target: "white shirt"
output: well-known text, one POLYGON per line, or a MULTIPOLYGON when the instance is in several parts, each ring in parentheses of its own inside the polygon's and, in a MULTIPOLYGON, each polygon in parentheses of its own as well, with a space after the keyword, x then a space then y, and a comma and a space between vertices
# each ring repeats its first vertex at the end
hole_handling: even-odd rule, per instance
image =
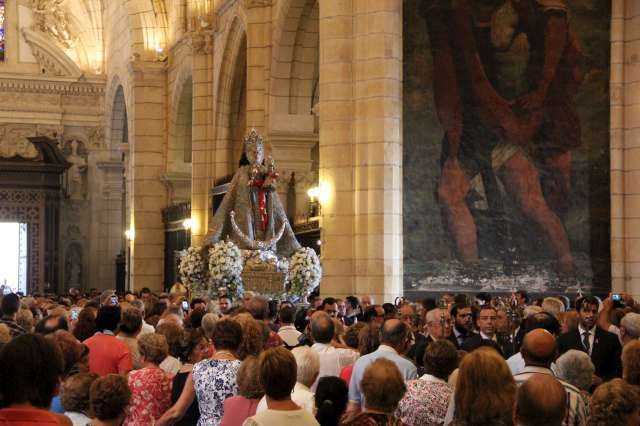
POLYGON ((285 325, 281 326, 278 332, 279 337, 284 341, 286 345, 290 346, 297 346, 299 343, 298 339, 301 334, 293 325, 285 325))
POLYGON ((160 368, 168 374, 173 376, 177 374, 182 367, 182 363, 176 358, 170 355, 168 355, 159 365, 160 368))
MULTIPOLYGON (((314 394, 308 387, 301 383, 297 382, 293 390, 291 397, 294 403, 295 403, 313 415, 315 415, 315 403, 314 394)), ((259 402, 256 409, 256 415, 262 412, 268 410, 268 408, 265 396, 263 396, 259 402)))
POLYGON ((418 379, 424 381, 428 382, 443 383, 447 383, 447 382, 439 378, 429 374, 425 374, 418 379))
POLYGON ((84 426, 91 425, 91 418, 84 414, 85 413, 75 412, 65 412, 64 415, 70 419, 73 425, 74 426, 84 426))
POLYGON ((497 341, 497 338, 495 334, 491 337, 489 337, 485 334, 482 332, 480 332, 480 335, 482 339, 487 340, 497 341))
POLYGON ((153 333, 155 332, 155 328, 151 325, 145 322, 143 318, 142 325, 142 327, 140 332, 137 337, 138 339, 142 336, 146 334, 153 333))
MULTIPOLYGON (((590 333, 588 338, 589 342, 589 347, 588 354, 591 355, 592 353, 595 338, 596 326, 593 326, 592 329, 588 330, 589 332, 590 333)), ((583 345, 584 348, 584 346, 583 341, 584 337, 583 333, 587 330, 583 328, 580 324, 578 327, 580 341, 583 345)))
MULTIPOLYGON (((517 352, 506 361, 511 372, 514 376, 518 374, 522 373, 525 368, 525 362, 520 352, 517 352)), ((555 371, 555 363, 551 363, 551 369, 555 371)))
POLYGON ((319 424, 312 414, 303 409, 290 411, 280 410, 273 410, 269 409, 258 413, 254 416, 247 419, 243 424, 243 426, 276 426, 289 425, 294 426, 319 426, 319 424))
POLYGON ((315 391, 318 381, 321 377, 332 376, 338 377, 343 368, 354 363, 358 359, 359 355, 358 353, 350 349, 339 349, 327 344, 319 343, 315 343, 311 348, 317 352, 318 352, 320 360, 320 367, 318 377, 310 390, 315 391))

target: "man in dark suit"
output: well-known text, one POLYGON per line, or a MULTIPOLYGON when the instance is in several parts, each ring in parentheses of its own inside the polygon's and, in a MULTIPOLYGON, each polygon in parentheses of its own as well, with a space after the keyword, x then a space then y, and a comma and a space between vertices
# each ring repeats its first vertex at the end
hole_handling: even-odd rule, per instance
POLYGON ((429 344, 438 340, 448 340, 451 334, 451 317, 449 313, 446 309, 436 308, 427 312, 425 327, 426 335, 420 333, 416 333, 415 338, 415 343, 407 355, 412 358, 420 370, 423 366, 424 353, 429 344))
POLYGON ((463 350, 470 352, 481 346, 491 346, 498 350, 502 355, 506 359, 513 355, 513 345, 496 332, 496 327, 497 313, 496 309, 488 305, 481 307, 476 322, 479 333, 469 337, 465 340, 462 346, 463 350))
POLYGON ((594 296, 586 296, 578 301, 576 308, 579 314, 578 330, 573 330, 561 335, 558 339, 558 349, 561 354, 571 349, 580 350, 589 354, 595 367, 594 385, 597 385, 602 382, 621 376, 621 346, 618 337, 614 334, 597 327, 599 302, 594 296))
POLYGON ((455 345, 457 349, 461 349, 462 345, 466 339, 474 334, 473 329, 473 316, 471 307, 466 303, 455 303, 451 309, 451 317, 453 321, 453 326, 451 335, 449 336, 449 340, 455 345))

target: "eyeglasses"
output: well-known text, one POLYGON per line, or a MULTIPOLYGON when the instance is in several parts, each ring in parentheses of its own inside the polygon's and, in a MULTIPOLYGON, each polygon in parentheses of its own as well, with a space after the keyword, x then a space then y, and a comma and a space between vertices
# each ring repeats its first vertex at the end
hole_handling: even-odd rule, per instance
POLYGON ((495 316, 480 316, 479 319, 485 321, 489 320, 493 320, 493 321, 497 320, 497 317, 495 316))

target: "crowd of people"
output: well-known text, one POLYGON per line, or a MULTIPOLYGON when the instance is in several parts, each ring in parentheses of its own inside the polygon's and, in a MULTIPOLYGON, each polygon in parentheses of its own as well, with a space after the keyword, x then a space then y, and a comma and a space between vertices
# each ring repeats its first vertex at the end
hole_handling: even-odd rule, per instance
POLYGON ((216 300, 189 298, 185 287, 176 283, 169 293, 155 294, 148 290, 119 295, 112 291, 84 295, 74 289, 64 296, 7 294, 2 297, 0 327, 0 425, 91 425, 338 426, 508 425, 537 426, 601 425, 614 426, 640 425, 640 305, 627 295, 611 295, 603 300, 581 295, 572 301, 563 296, 531 300, 525 291, 493 299, 489 293, 466 295, 443 294, 438 300, 376 304, 372 296, 338 298, 313 296, 304 304, 272 301, 248 292, 239 301, 223 295, 216 300))

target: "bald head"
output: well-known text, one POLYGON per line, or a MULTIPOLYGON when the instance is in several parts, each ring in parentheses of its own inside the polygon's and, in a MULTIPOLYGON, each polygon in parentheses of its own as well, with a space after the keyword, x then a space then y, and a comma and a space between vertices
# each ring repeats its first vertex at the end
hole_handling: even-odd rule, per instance
POLYGON ((334 336, 334 326, 333 322, 331 318, 328 314, 319 311, 317 315, 313 315, 311 323, 311 330, 312 336, 315 342, 322 343, 330 343, 334 336))
POLYGON ((561 426, 565 417, 566 403, 566 393, 564 388, 560 382, 551 375, 541 374, 535 374, 518 388, 516 399, 516 406, 514 412, 514 424, 525 426, 561 426))
POLYGON ((392 347, 401 352, 406 345, 409 331, 409 328, 405 322, 397 319, 390 319, 384 322, 381 332, 381 343, 392 347))
POLYGON ((531 365, 549 367, 555 358, 557 349, 555 337, 545 329, 535 329, 526 334, 522 345, 521 352, 526 365, 531 365))

